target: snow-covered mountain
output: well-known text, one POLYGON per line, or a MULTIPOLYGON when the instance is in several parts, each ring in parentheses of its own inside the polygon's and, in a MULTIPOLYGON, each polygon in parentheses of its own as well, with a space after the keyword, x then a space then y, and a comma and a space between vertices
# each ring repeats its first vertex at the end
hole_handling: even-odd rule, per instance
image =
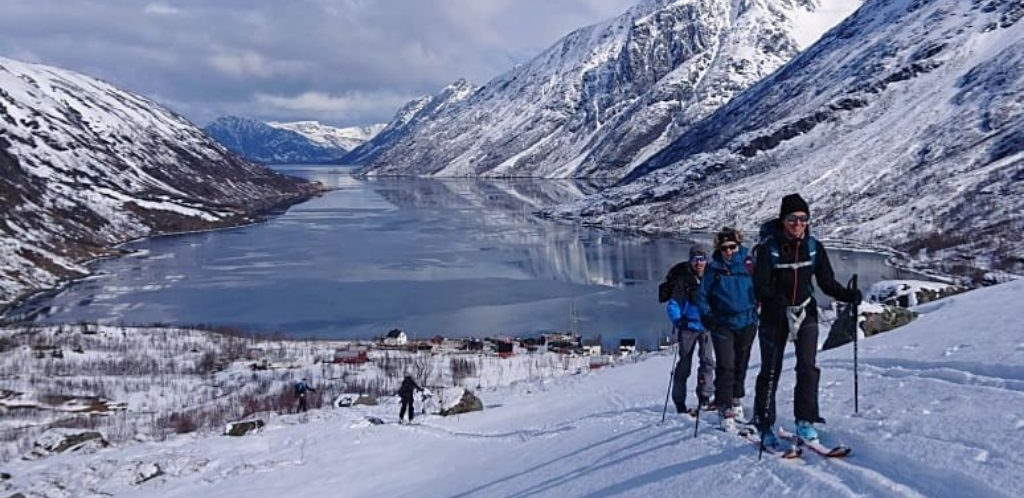
POLYGON ((286 127, 276 126, 254 119, 234 116, 223 116, 204 127, 204 131, 227 148, 251 161, 270 164, 299 163, 325 163, 336 162, 347 153, 348 149, 318 142, 301 133, 286 127))
POLYGON ((0 307, 27 292, 56 285, 62 279, 88 275, 84 260, 119 253, 113 246, 127 240, 159 233, 222 227, 251 221, 262 212, 315 194, 316 185, 286 177, 242 160, 224 149, 188 121, 145 98, 90 77, 53 67, 0 58, 0 211, 3 215, 0 234, 0 307))
MULTIPOLYGON (((574 31, 527 63, 508 71, 457 103, 409 123, 371 146, 374 153, 350 155, 345 161, 364 164, 365 173, 463 176, 622 177, 691 126, 740 92, 777 69, 858 5, 859 0, 645 0, 614 19, 574 31)), ((397 122, 409 112, 403 108, 397 122)))
POLYGON ((869 0, 853 15, 783 68, 734 99, 642 165, 621 186, 555 211, 556 215, 585 218, 598 224, 651 230, 706 229, 731 223, 750 228, 776 214, 781 196, 798 191, 810 202, 817 234, 895 247, 954 272, 968 268, 1024 270, 1024 105, 1024 3, 1011 0, 968 2, 949 0, 869 0))
POLYGON ((313 142, 324 147, 344 150, 346 153, 353 150, 375 136, 388 125, 383 123, 359 127, 349 127, 341 128, 329 126, 316 121, 278 122, 272 121, 265 123, 272 127, 297 132, 313 142))
MULTIPOLYGON (((369 164, 379 160, 396 146, 406 140, 417 130, 425 128, 434 129, 433 123, 443 114, 475 92, 478 88, 462 78, 445 87, 437 96, 423 96, 409 102, 399 109, 392 120, 370 140, 355 149, 343 158, 343 162, 349 164, 369 164)), ((398 171, 393 174, 404 174, 398 171)))

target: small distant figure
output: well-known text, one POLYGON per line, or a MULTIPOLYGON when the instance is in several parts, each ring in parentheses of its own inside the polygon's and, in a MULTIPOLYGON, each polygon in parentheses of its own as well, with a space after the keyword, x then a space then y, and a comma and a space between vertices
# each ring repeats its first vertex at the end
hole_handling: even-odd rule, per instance
POLYGON ((294 390, 298 400, 298 406, 296 412, 297 414, 299 411, 303 412, 307 411, 306 393, 310 391, 315 391, 317 390, 308 385, 308 378, 304 378, 294 385, 294 390))
POLYGON ((398 392, 401 401, 401 405, 399 417, 399 423, 403 422, 406 413, 408 413, 408 422, 411 423, 414 417, 414 409, 413 405, 414 399, 414 392, 417 391, 423 392, 424 390, 414 382, 410 374, 405 376, 398 392))

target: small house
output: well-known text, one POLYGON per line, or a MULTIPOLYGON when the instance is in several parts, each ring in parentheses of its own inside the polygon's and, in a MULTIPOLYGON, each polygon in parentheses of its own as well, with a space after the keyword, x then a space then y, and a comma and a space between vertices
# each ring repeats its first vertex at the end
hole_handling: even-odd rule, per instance
POLYGON ((633 354, 637 352, 636 342, 636 338, 624 338, 620 339, 619 352, 623 355, 633 354))
POLYGON ((500 341, 496 343, 496 351, 499 357, 506 358, 512 356, 514 353, 514 347, 512 342, 500 341))
POLYGON ((402 346, 407 344, 408 340, 407 336, 402 330, 398 329, 393 329, 387 333, 382 340, 383 345, 388 346, 402 346))
POLYGON ((602 348, 600 340, 596 339, 588 339, 583 341, 582 347, 582 351, 584 355, 591 356, 597 356, 602 354, 602 348))
POLYGON ((333 363, 351 364, 362 364, 368 362, 368 352, 364 349, 360 350, 339 350, 335 351, 333 363))

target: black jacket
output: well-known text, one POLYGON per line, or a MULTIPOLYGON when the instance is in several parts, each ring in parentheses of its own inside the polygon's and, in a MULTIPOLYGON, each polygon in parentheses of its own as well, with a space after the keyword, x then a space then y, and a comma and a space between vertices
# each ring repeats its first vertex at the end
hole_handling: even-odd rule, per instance
POLYGON ((414 391, 422 391, 422 388, 416 384, 414 380, 410 377, 405 377, 399 389, 398 393, 401 398, 406 399, 412 399, 413 397, 414 391))
POLYGON ((783 313, 786 306, 798 305, 810 296, 814 305, 812 277, 816 280, 824 293, 840 301, 855 301, 855 294, 837 282, 826 249, 820 241, 815 240, 816 251, 815 264, 796 268, 774 268, 768 245, 774 244, 779 253, 778 264, 789 264, 811 261, 806 238, 812 236, 807 234, 804 239, 791 239, 784 233, 781 220, 775 219, 762 228, 762 233, 768 235, 757 248, 754 275, 755 294, 762 307, 762 313, 769 316, 777 316, 783 313))
POLYGON ((693 272, 691 265, 687 260, 675 265, 671 268, 666 276, 666 281, 669 285, 670 290, 670 298, 674 300, 681 305, 688 301, 694 304, 696 292, 700 284, 700 279, 693 272))

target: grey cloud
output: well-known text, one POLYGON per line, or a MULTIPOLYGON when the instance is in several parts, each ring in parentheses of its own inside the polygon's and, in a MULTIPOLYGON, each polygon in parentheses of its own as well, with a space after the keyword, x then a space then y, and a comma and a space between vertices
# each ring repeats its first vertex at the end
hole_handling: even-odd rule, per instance
POLYGON ((260 1, 7 0, 0 21, 0 55, 55 65, 90 74, 151 97, 200 124, 227 113, 277 120, 316 119, 341 126, 387 121, 399 105, 416 96, 433 93, 460 76, 480 84, 534 55, 573 29, 618 15, 636 0, 330 0, 260 1))

